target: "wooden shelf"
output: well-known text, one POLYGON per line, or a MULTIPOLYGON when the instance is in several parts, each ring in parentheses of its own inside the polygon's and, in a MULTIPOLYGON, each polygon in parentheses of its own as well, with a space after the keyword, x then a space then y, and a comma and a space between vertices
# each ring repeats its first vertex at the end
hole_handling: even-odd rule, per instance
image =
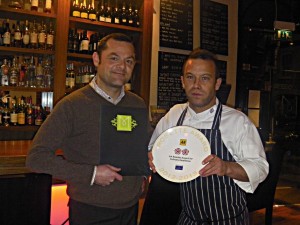
POLYGON ((88 25, 95 26, 95 28, 100 26, 102 27, 106 27, 111 29, 112 28, 124 31, 129 31, 142 32, 142 29, 140 28, 127 26, 110 23, 103 22, 97 21, 93 21, 86 19, 78 18, 74 17, 70 17, 70 22, 72 22, 76 23, 79 28, 78 24, 83 24, 84 28, 85 27, 88 25))
POLYGON ((0 46, 0 54, 3 55, 13 55, 17 54, 19 55, 23 53, 23 54, 40 55, 54 55, 55 53, 55 51, 47 50, 38 49, 22 48, 12 47, 0 46))
POLYGON ((0 86, 0 89, 4 91, 12 91, 29 92, 53 92, 53 89, 51 88, 38 88, 22 87, 6 86, 0 86))
POLYGON ((26 17, 31 16, 36 17, 36 16, 40 17, 51 18, 55 19, 57 17, 55 13, 48 13, 32 11, 21 9, 9 8, 11 7, 5 6, 0 6, 1 16, 2 17, 7 17, 12 18, 10 17, 15 17, 14 13, 15 14, 24 15, 26 17))

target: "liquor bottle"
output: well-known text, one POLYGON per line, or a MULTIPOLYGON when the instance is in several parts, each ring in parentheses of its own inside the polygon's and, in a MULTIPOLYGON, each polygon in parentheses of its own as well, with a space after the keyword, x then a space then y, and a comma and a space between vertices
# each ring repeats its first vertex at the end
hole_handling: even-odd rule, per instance
POLYGON ((15 97, 11 99, 11 103, 12 107, 10 109, 10 121, 11 125, 16 126, 17 124, 17 112, 16 101, 16 97, 15 97))
POLYGON ((38 47, 38 35, 36 25, 36 21, 34 20, 30 34, 30 48, 37 49, 38 47))
POLYGON ((73 51, 74 39, 74 29, 69 29, 68 42, 68 52, 71 53, 75 51, 73 51))
POLYGON ((25 57, 23 57, 23 62, 21 64, 19 73, 19 77, 18 82, 19 80, 18 86, 22 86, 21 87, 25 86, 26 76, 27 66, 28 68, 27 62, 25 57))
POLYGON ((40 0, 31 0, 31 11, 38 11, 39 1, 40 0))
POLYGON ((22 43, 22 32, 21 32, 19 20, 18 22, 17 20, 16 27, 14 35, 14 46, 17 47, 21 47, 22 43))
POLYGON ((81 32, 79 32, 78 35, 78 48, 77 52, 80 53, 82 53, 82 43, 81 42, 83 37, 83 33, 81 32))
POLYGON ((137 8, 137 5, 134 10, 133 19, 133 24, 134 22, 133 26, 136 27, 140 27, 140 19, 139 12, 137 8))
POLYGON ((89 13, 88 18, 93 21, 96 21, 97 20, 96 16, 96 12, 95 7, 94 0, 91 0, 91 4, 90 2, 88 9, 89 13))
POLYGON ((81 53, 84 54, 88 54, 89 52, 89 39, 87 35, 87 31, 85 31, 87 30, 83 31, 83 36, 81 42, 81 53))
POLYGON ((118 0, 116 0, 114 8, 112 11, 112 23, 116 24, 120 24, 120 12, 119 14, 120 10, 119 12, 118 0))
POLYGON ((7 96, 4 99, 2 96, 2 99, 4 106, 2 115, 3 125, 6 127, 10 126, 10 115, 9 102, 9 98, 11 97, 7 96))
POLYGON ((30 42, 30 33, 29 29, 28 20, 25 21, 25 26, 23 32, 23 46, 24 48, 28 48, 30 45, 29 46, 30 42))
POLYGON ((8 86, 9 84, 9 68, 7 59, 5 59, 4 58, 3 63, 1 66, 1 75, 2 73, 1 81, 1 85, 4 86, 8 86))
POLYGON ((24 101, 24 97, 23 96, 19 98, 18 97, 18 101, 20 101, 18 105, 17 117, 17 121, 18 125, 25 125, 25 118, 26 106, 24 101))
POLYGON ((69 88, 69 71, 70 69, 69 70, 70 66, 69 62, 66 66, 66 72, 65 83, 65 87, 68 88, 69 88))
POLYGON ((128 26, 133 26, 134 25, 133 22, 134 24, 133 17, 134 15, 133 14, 132 5, 130 1, 127 15, 127 20, 128 26))
POLYGON ((17 64, 15 56, 12 61, 12 64, 9 71, 9 86, 17 86, 18 82, 19 70, 17 64))
POLYGON ((26 120, 26 124, 29 125, 33 125, 34 123, 34 121, 33 108, 31 95, 30 98, 29 96, 27 100, 26 113, 26 117, 25 115, 26 119, 24 120, 26 120))
POLYGON ((36 87, 35 81, 36 75, 36 70, 35 61, 33 56, 31 56, 30 61, 30 62, 27 69, 27 73, 26 78, 27 76, 26 82, 26 86, 29 87, 36 87))
POLYGON ((45 88, 51 88, 52 86, 53 75, 52 74, 52 68, 51 61, 49 57, 47 57, 45 61, 44 68, 44 84, 45 88))
POLYGON ((3 35, 6 27, 5 20, 2 21, 2 26, 0 28, 0 46, 3 46, 3 35))
POLYGON ((87 19, 88 17, 87 7, 86 4, 86 0, 83 0, 83 1, 80 8, 80 17, 84 19, 87 19))
POLYGON ((10 38, 10 46, 13 47, 14 47, 14 43, 15 29, 15 23, 13 23, 12 26, 10 38))
POLYGON ((36 126, 40 126, 43 122, 43 117, 42 113, 41 108, 40 106, 36 106, 36 111, 35 124, 36 126))
POLYGON ((41 24, 41 28, 38 34, 38 47, 41 49, 45 49, 46 47, 46 24, 45 26, 44 21, 42 21, 41 24))
POLYGON ((90 78, 88 65, 83 67, 82 76, 82 84, 85 85, 89 83, 90 82, 90 78))
POLYGON ((9 7, 17 9, 21 9, 23 6, 23 5, 22 1, 18 1, 13 0, 9 1, 8 5, 9 7))
POLYGON ((35 85, 37 88, 43 88, 44 86, 44 73, 42 63, 42 61, 39 57, 38 62, 38 64, 36 68, 36 72, 35 85))
POLYGON ((29 10, 30 12, 31 8, 31 0, 25 0, 24 3, 24 8, 23 6, 24 10, 29 10))
POLYGON ((11 44, 11 32, 10 28, 9 19, 7 19, 6 22, 5 29, 3 35, 3 45, 6 46, 10 46, 11 44))
POLYGON ((101 3, 99 0, 98 11, 98 20, 101 22, 105 22, 105 13, 104 0, 101 0, 101 3))
POLYGON ((46 0, 44 10, 45 13, 51 13, 52 5, 52 0, 46 0))
POLYGON ((76 87, 81 87, 82 83, 82 76, 81 67, 79 67, 78 72, 77 74, 76 72, 75 79, 75 83, 76 87))
POLYGON ((75 86, 75 78, 74 65, 75 64, 71 63, 69 69, 69 82, 68 84, 69 88, 74 88, 75 86))
POLYGON ((71 16, 76 17, 80 17, 80 7, 78 1, 79 0, 73 0, 72 8, 71 9, 71 14, 72 12, 71 16))
POLYGON ((122 25, 126 25, 126 26, 128 25, 127 14, 126 8, 126 4, 123 0, 121 15, 120 16, 120 24, 122 25))
POLYGON ((46 48, 49 50, 54 50, 54 31, 52 22, 50 21, 49 25, 49 29, 46 36, 46 48))
POLYGON ((105 22, 110 23, 112 22, 112 16, 111 18, 112 15, 110 2, 111 1, 107 0, 107 5, 105 11, 105 22))
POLYGON ((44 0, 38 0, 38 7, 37 11, 42 13, 44 10, 44 0))

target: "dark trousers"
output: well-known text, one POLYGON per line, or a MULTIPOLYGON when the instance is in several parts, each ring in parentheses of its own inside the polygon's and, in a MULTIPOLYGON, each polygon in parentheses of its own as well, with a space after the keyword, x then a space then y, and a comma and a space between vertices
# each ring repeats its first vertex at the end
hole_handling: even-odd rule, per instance
POLYGON ((123 209, 114 209, 94 206, 86 204, 70 199, 69 202, 69 219, 70 225, 137 225, 138 207, 138 203, 131 207, 123 209))

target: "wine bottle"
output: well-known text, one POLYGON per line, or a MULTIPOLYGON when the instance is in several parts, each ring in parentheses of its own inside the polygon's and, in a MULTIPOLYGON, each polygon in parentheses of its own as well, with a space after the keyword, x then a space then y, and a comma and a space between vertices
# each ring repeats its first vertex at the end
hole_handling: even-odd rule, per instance
POLYGON ((99 0, 98 15, 98 20, 101 22, 105 22, 105 11, 104 2, 105 1, 101 0, 101 3, 99 0))
POLYGON ((9 84, 9 70, 8 61, 9 60, 5 59, 4 58, 3 63, 1 66, 1 75, 2 73, 1 81, 1 85, 4 86, 8 86, 9 84))
POLYGON ((70 14, 74 17, 80 17, 80 7, 78 1, 79 0, 73 0, 73 4, 71 10, 72 14, 70 14))
POLYGON ((91 0, 91 3, 89 4, 88 11, 89 11, 88 18, 93 21, 95 21, 97 19, 96 16, 96 12, 95 7, 94 0, 91 0))
POLYGON ((20 27, 20 22, 18 21, 17 20, 16 27, 14 35, 14 46, 17 47, 21 47, 22 43, 22 33, 20 27))
POLYGON ((84 19, 87 19, 88 18, 88 14, 86 4, 86 0, 83 0, 83 1, 80 8, 80 17, 84 19))
POLYGON ((41 28, 38 34, 38 47, 41 49, 45 49, 46 47, 46 24, 45 26, 44 21, 42 21, 41 24, 41 28))
POLYGON ((52 0, 46 0, 44 10, 45 13, 51 13, 52 5, 52 0))
POLYGON ((87 35, 87 31, 85 31, 87 30, 83 31, 83 36, 81 42, 81 53, 84 54, 88 54, 89 52, 89 39, 87 35))
POLYGON ((5 31, 4 29, 3 38, 3 45, 6 46, 10 46, 11 44, 11 32, 10 28, 9 19, 7 19, 6 22, 5 31))
POLYGON ((30 34, 30 47, 34 49, 37 49, 38 47, 38 35, 37 31, 36 24, 35 20, 34 20, 30 34))
POLYGON ((39 1, 37 0, 31 0, 31 10, 34 11, 38 11, 39 1))
POLYGON ((121 25, 125 25, 127 26, 128 24, 126 7, 126 3, 123 1, 122 9, 120 17, 120 23, 121 25))
POLYGON ((133 26, 134 25, 133 22, 133 14, 132 5, 130 1, 127 15, 127 20, 128 26, 133 26))
POLYGON ((28 48, 30 43, 30 37, 29 24, 27 19, 25 22, 25 24, 23 32, 23 46, 24 48, 28 48))
POLYGON ((18 82, 18 80, 19 70, 17 64, 15 56, 12 61, 12 64, 10 68, 9 75, 9 85, 12 86, 17 86, 18 82))
POLYGON ((54 50, 54 31, 52 22, 50 20, 49 27, 49 31, 48 29, 46 40, 47 40, 46 43, 46 48, 49 50, 54 50))

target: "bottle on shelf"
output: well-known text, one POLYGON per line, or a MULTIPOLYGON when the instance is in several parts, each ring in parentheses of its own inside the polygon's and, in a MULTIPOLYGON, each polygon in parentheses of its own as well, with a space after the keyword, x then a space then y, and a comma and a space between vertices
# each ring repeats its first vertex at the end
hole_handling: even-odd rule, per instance
POLYGON ((69 69, 69 80, 68 87, 72 89, 73 88, 75 87, 75 76, 74 69, 74 65, 75 64, 71 63, 69 69))
POLYGON ((27 118, 25 118, 27 126, 28 125, 33 125, 34 123, 34 118, 33 109, 32 98, 31 96, 27 98, 26 114, 25 117, 27 118))
POLYGON ((14 46, 20 48, 22 45, 22 33, 20 27, 20 22, 18 21, 17 20, 16 27, 14 34, 14 46))
POLYGON ((19 80, 18 86, 22 86, 21 87, 25 86, 26 73, 28 66, 27 61, 25 57, 21 57, 23 58, 23 62, 21 64, 19 73, 19 77, 18 82, 19 80))
POLYGON ((12 64, 9 71, 9 86, 16 86, 18 85, 19 71, 19 70, 16 60, 15 56, 12 61, 12 64))
POLYGON ((24 10, 29 10, 30 12, 31 8, 31 0, 24 0, 24 7, 23 5, 24 10))
POLYGON ((126 5, 125 1, 123 1, 121 14, 120 17, 120 24, 123 25, 127 26, 128 25, 128 21, 127 14, 126 5))
POLYGON ((88 37, 87 35, 87 31, 85 30, 84 29, 82 39, 81 41, 81 45, 80 43, 81 47, 81 53, 84 54, 88 54, 89 52, 89 42, 90 42, 88 37))
POLYGON ((133 21, 133 26, 136 27, 140 27, 140 21, 139 10, 137 9, 137 5, 134 10, 133 21))
POLYGON ((30 38, 29 23, 27 19, 25 22, 25 24, 23 32, 22 46, 25 48, 29 48, 30 44, 30 38))
POLYGON ((0 28, 0 46, 3 46, 3 35, 5 30, 6 24, 5 25, 5 20, 2 21, 2 26, 0 28))
POLYGON ((76 53, 80 52, 79 51, 80 45, 80 36, 76 29, 75 29, 74 33, 73 44, 73 51, 71 52, 76 53))
POLYGON ((105 22, 105 13, 104 0, 100 0, 102 1, 99 1, 98 8, 97 17, 98 15, 98 21, 103 22, 105 22))
POLYGON ((9 19, 6 20, 5 29, 3 35, 3 45, 6 46, 10 46, 11 44, 11 32, 10 28, 9 19))
POLYGON ((36 68, 35 86, 38 88, 43 88, 44 86, 44 70, 42 65, 42 61, 40 57, 38 60, 38 64, 36 68))
POLYGON ((116 24, 120 24, 120 13, 119 9, 118 0, 116 0, 115 3, 114 9, 112 11, 112 17, 111 15, 112 19, 112 23, 116 24))
POLYGON ((35 88, 36 86, 35 82, 36 74, 36 70, 35 61, 33 56, 31 56, 29 65, 28 65, 26 77, 26 87, 30 87, 35 88))
POLYGON ((34 19, 30 33, 30 48, 37 49, 38 47, 38 34, 36 25, 36 21, 34 19))
POLYGON ((44 0, 38 0, 39 4, 38 2, 38 7, 37 12, 43 12, 44 10, 44 0))
POLYGON ((50 20, 49 24, 49 28, 46 36, 46 47, 48 50, 52 50, 53 52, 54 48, 54 33, 53 24, 50 20))
POLYGON ((44 12, 47 13, 51 13, 52 7, 52 0, 46 0, 45 3, 44 12))
POLYGON ((43 122, 43 117, 42 113, 41 108, 40 106, 36 106, 36 114, 35 119, 34 121, 36 122, 34 122, 36 126, 40 126, 43 122))
POLYGON ((73 52, 74 38, 74 31, 75 33, 74 29, 69 29, 68 42, 68 52, 71 53, 73 52))
POLYGON ((71 9, 71 16, 80 18, 80 6, 78 0, 73 0, 72 6, 71 9))
POLYGON ((20 126, 25 125, 26 121, 25 123, 25 119, 26 113, 25 115, 26 110, 26 106, 24 101, 24 97, 23 96, 19 98, 18 99, 18 103, 17 108, 18 106, 17 115, 17 124, 20 126))
POLYGON ((1 66, 1 86, 8 86, 9 84, 9 70, 8 61, 9 60, 5 59, 4 58, 3 63, 1 66))
POLYGON ((2 99, 4 107, 2 113, 2 122, 3 126, 7 127, 10 126, 10 114, 9 103, 10 99, 9 101, 10 97, 8 96, 6 96, 3 98, 2 99))
POLYGON ((83 0, 82 4, 81 2, 80 11, 80 17, 84 19, 88 19, 88 13, 87 9, 86 0, 83 0))
POLYGON ((39 4, 39 0, 31 0, 31 11, 38 11, 39 4))
POLYGON ((95 21, 97 20, 95 6, 94 0, 91 0, 88 7, 88 13, 89 11, 88 15, 88 19, 93 20, 91 21, 95 21))
POLYGON ((110 23, 112 22, 112 13, 111 9, 110 0, 107 0, 106 6, 105 9, 105 22, 110 23))
POLYGON ((46 26, 43 20, 42 20, 41 24, 40 29, 38 32, 38 45, 39 49, 45 49, 46 47, 46 26))
POLYGON ((14 126, 16 126, 18 122, 17 117, 17 112, 16 101, 16 97, 15 97, 11 99, 11 103, 12 107, 10 109, 10 124, 14 126))
POLYGON ((20 1, 10 0, 8 4, 8 6, 12 8, 19 9, 23 8, 23 1, 20 1))
POLYGON ((89 66, 87 65, 85 66, 83 66, 82 71, 82 84, 85 85, 89 83, 90 81, 89 66))
POLYGON ((70 64, 67 64, 66 67, 66 72, 65 83, 65 87, 68 88, 69 88, 69 76, 70 64))
POLYGON ((10 46, 13 47, 14 47, 14 43, 15 29, 15 23, 12 23, 12 25, 10 37, 10 46))
POLYGON ((52 86, 53 75, 51 74, 53 74, 52 69, 51 61, 49 57, 47 57, 45 61, 44 68, 44 84, 45 88, 51 88, 52 86))
POLYGON ((134 18, 132 6, 131 2, 130 1, 127 15, 127 20, 128 26, 134 26, 134 19, 133 21, 134 18))

